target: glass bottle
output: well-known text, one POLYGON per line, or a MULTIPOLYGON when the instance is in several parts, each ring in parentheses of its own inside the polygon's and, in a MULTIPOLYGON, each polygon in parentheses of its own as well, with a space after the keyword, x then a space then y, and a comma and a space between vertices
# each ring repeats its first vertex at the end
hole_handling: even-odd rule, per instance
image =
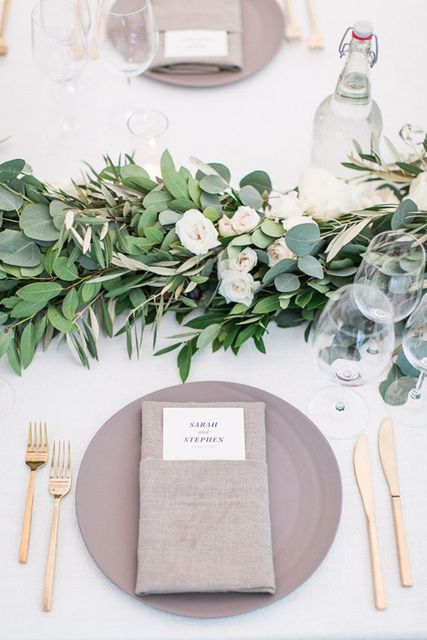
POLYGON ((370 152, 372 140, 379 140, 382 130, 382 116, 377 103, 372 99, 371 90, 370 69, 376 63, 378 55, 377 37, 373 33, 372 23, 365 21, 357 21, 353 28, 349 27, 344 34, 339 47, 340 57, 347 56, 344 67, 338 79, 335 92, 324 100, 317 109, 314 120, 312 143, 312 165, 325 169, 338 177, 348 177, 352 171, 342 166, 342 162, 346 161, 353 148, 353 139, 358 142, 365 154, 370 152), (352 32, 350 42, 344 42, 349 31, 352 32), (374 40, 375 47, 371 48, 374 40))

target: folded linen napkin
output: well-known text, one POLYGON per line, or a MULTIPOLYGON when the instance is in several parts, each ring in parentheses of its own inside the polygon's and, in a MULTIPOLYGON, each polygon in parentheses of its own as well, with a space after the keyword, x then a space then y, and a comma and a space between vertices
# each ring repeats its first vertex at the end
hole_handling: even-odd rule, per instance
POLYGON ((242 33, 241 0, 152 0, 159 34, 159 48, 158 53, 151 67, 151 71, 183 74, 188 73, 214 73, 222 71, 239 71, 243 66, 242 33))
POLYGON ((170 403, 142 401, 142 444, 140 474, 140 513, 136 594, 227 591, 275 593, 275 583, 271 539, 265 440, 264 403, 170 403), (244 407, 246 460, 162 460, 162 424, 164 407, 244 407))

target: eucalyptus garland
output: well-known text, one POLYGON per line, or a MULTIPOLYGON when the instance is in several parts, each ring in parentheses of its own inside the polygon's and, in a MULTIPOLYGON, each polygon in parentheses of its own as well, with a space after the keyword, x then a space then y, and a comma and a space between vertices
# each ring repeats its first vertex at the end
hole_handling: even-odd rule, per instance
MULTIPOLYGON (((98 358, 97 340, 101 331, 109 337, 124 334, 129 357, 140 352, 144 328, 154 324, 154 346, 162 316, 172 311, 184 330, 155 355, 177 350, 180 375, 186 381, 194 355, 209 344, 214 351, 223 348, 237 354, 244 343, 250 340, 260 352, 265 353, 264 337, 272 320, 282 328, 307 323, 308 328, 332 291, 351 282, 368 242, 376 234, 390 228, 406 228, 422 240, 427 241, 427 205, 407 194, 427 187, 427 139, 422 139, 404 158, 394 149, 395 158, 386 164, 376 151, 364 155, 358 146, 347 165, 358 172, 364 191, 370 188, 371 203, 354 204, 354 187, 318 171, 290 193, 275 192, 267 173, 258 169, 241 179, 238 187, 232 185, 229 171, 224 164, 196 162, 196 175, 184 167, 177 169, 168 151, 162 155, 160 176, 155 180, 128 155, 114 163, 108 156, 100 173, 88 166, 83 182, 70 184, 70 189, 56 189, 37 180, 23 160, 11 160, 0 165, 0 357, 5 356, 17 374, 30 365, 38 346, 45 350, 55 337, 66 341, 73 355, 87 368, 91 358, 98 358)), ((409 373, 406 361, 400 356, 382 390, 396 377, 409 373)))

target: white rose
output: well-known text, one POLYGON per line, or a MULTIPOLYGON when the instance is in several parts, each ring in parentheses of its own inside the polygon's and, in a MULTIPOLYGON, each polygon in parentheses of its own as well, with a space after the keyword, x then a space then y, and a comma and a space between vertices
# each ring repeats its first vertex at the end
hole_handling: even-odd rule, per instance
POLYGON ((304 211, 304 204, 299 199, 297 191, 295 190, 279 197, 272 197, 269 202, 271 208, 264 213, 267 218, 280 219, 289 218, 295 216, 302 215, 304 211))
POLYGON ((176 223, 175 230, 183 246, 196 255, 201 255, 206 253, 211 249, 220 245, 218 238, 218 234, 212 222, 205 217, 201 212, 195 209, 190 209, 185 212, 180 220, 176 223))
POLYGON ((302 177, 299 184, 299 190, 300 200, 304 203, 306 212, 317 220, 328 220, 337 218, 357 207, 357 202, 351 188, 346 182, 335 177, 323 169, 311 168, 302 177))
POLYGON ((419 174, 412 182, 409 190, 408 197, 414 201, 417 205, 419 209, 426 211, 427 209, 427 171, 419 174))
POLYGON ((285 231, 289 231, 293 227, 302 224, 316 224, 312 217, 307 215, 295 215, 291 217, 282 221, 283 226, 285 231))
POLYGON ((232 270, 226 270, 222 272, 221 281, 219 289, 219 293, 223 296, 228 303, 232 302, 241 303, 248 306, 252 303, 255 290, 259 287, 259 283, 254 280, 250 273, 232 270))
POLYGON ((223 215, 218 224, 219 232, 220 236, 225 237, 229 237, 235 235, 235 232, 232 225, 231 221, 227 216, 223 215))
POLYGON ((399 200, 393 191, 388 187, 378 188, 370 183, 359 186, 356 190, 356 197, 358 200, 358 204, 360 208, 364 209, 383 204, 398 204, 399 200))
POLYGON ((251 248, 247 247, 235 258, 231 260, 231 268, 243 272, 248 272, 252 270, 256 266, 258 259, 256 252, 251 248))
POLYGON ((269 261, 269 266, 272 267, 277 263, 284 259, 291 259, 295 258, 295 254, 289 249, 284 238, 280 238, 273 242, 267 249, 267 253, 269 261))
POLYGON ((221 278, 224 271, 227 270, 233 269, 232 262, 230 259, 219 259, 217 265, 217 269, 219 278, 221 278))
POLYGON ((231 219, 231 223, 234 230, 236 234, 241 234, 249 232, 253 230, 258 224, 260 220, 259 214, 253 209, 249 207, 245 206, 240 206, 234 214, 231 219))

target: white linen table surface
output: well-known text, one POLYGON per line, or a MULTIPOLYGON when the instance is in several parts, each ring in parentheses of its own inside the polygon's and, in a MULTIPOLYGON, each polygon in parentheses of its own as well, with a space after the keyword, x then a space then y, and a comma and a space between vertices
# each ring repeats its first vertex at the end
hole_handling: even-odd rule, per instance
MULTIPOLYGON (((395 428, 403 502, 414 581, 413 589, 400 588, 390 501, 377 453, 377 429, 387 411, 374 385, 360 391, 370 403, 369 433, 375 486, 378 526, 388 606, 384 613, 374 610, 366 525, 352 469, 353 440, 332 442, 342 473, 344 496, 342 520, 333 548, 316 573, 295 592, 270 607, 233 618, 203 620, 180 617, 157 611, 129 597, 104 577, 89 556, 79 532, 74 509, 74 490, 62 504, 53 610, 44 614, 40 608, 52 502, 46 490, 47 473, 38 474, 29 560, 27 567, 17 563, 19 539, 28 475, 23 459, 29 419, 46 419, 50 438, 71 438, 75 479, 80 461, 94 433, 117 409, 148 392, 179 383, 174 352, 155 359, 151 354, 151 336, 147 333, 143 358, 128 362, 124 339, 100 340, 100 360, 88 371, 77 365, 66 349, 52 346, 46 354, 37 354, 31 367, 19 379, 2 364, 0 374, 12 383, 16 396, 14 410, 0 424, 0 640, 225 640, 425 640, 427 636, 427 429, 395 428)), ((407 121, 427 127, 427 88, 425 72, 427 3, 423 0, 368 0, 325 0, 315 5, 328 48, 323 52, 309 52, 305 41, 285 45, 270 65, 252 78, 228 87, 201 90, 171 87, 145 79, 135 79, 135 89, 146 106, 163 110, 170 119, 170 148, 178 162, 186 163, 192 154, 208 161, 222 161, 229 165, 236 181, 251 169, 266 168, 278 189, 292 187, 307 162, 312 118, 319 101, 333 90, 341 66, 336 49, 343 30, 357 19, 372 19, 380 40, 379 62, 373 71, 374 94, 382 109, 386 133, 395 140, 399 127, 407 121)), ((93 138, 77 149, 54 147, 46 141, 45 128, 54 111, 49 84, 31 60, 30 1, 14 0, 6 36, 11 52, 0 60, 1 99, 0 138, 12 134, 14 139, 0 146, 0 161, 23 156, 39 177, 65 182, 78 173, 80 159, 101 167, 101 153, 125 151, 128 139, 113 132, 108 125, 108 108, 126 88, 124 80, 106 71, 99 60, 86 69, 78 108, 93 122, 93 138)), ((306 411, 310 396, 327 383, 314 363, 301 328, 282 330, 272 326, 266 341, 268 355, 260 355, 252 345, 245 344, 237 358, 230 353, 202 351, 194 360, 190 380, 228 380, 261 387, 306 411)), ((166 318, 160 330, 163 337, 176 332, 174 318, 166 318)), ((308 36, 308 28, 302 0, 296 1, 297 16, 308 36)))

